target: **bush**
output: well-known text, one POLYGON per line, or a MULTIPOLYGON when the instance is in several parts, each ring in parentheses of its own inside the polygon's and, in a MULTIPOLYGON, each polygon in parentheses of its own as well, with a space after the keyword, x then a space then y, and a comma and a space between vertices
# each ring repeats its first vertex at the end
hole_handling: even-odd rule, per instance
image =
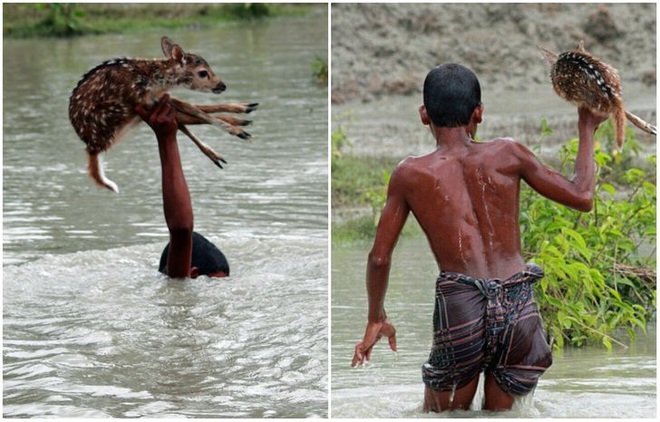
MULTIPOLYGON (((646 320, 653 315, 655 307, 655 226, 656 210, 655 155, 648 158, 652 170, 644 171, 638 168, 625 168, 623 164, 631 161, 603 151, 597 147, 595 158, 600 171, 596 188, 594 208, 591 213, 581 213, 540 197, 529 188, 522 190, 520 218, 524 255, 544 267, 546 275, 536 287, 537 298, 548 332, 556 347, 560 348, 567 344, 575 346, 599 343, 610 349, 613 343, 624 345, 614 337, 623 330, 633 339, 637 329, 645 330, 646 320), (618 192, 614 185, 621 186, 618 192)), ((563 162, 572 169, 578 141, 573 138, 562 150, 563 162)))
POLYGON ((317 84, 324 86, 327 86, 328 78, 328 65, 326 61, 317 55, 314 61, 311 66, 312 70, 312 75, 317 84))
POLYGON ((48 34, 52 36, 63 37, 70 37, 80 35, 84 32, 80 27, 79 18, 84 17, 84 13, 74 4, 64 3, 50 3, 46 5, 41 4, 34 6, 47 8, 48 12, 46 16, 37 26, 37 31, 41 33, 48 34))

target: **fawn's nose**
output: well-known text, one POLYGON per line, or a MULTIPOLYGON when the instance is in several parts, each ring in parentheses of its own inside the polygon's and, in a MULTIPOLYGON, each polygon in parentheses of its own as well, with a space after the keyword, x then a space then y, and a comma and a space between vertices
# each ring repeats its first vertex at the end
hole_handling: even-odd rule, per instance
POLYGON ((219 82, 212 90, 212 92, 218 94, 226 90, 226 86, 224 82, 219 82))

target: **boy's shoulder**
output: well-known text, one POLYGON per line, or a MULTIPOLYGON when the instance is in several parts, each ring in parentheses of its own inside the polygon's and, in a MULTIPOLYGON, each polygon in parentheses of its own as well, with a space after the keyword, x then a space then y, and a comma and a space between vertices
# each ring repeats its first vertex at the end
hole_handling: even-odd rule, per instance
POLYGON ((409 156, 406 157, 398 163, 391 174, 391 180, 395 180, 399 182, 405 182, 406 180, 415 178, 419 173, 424 171, 424 169, 428 167, 428 163, 431 154, 425 154, 427 155, 409 156))
POLYGON ((476 143, 484 148, 496 150, 500 152, 512 154, 523 153, 529 152, 529 149, 523 144, 510 137, 502 137, 476 143))
POLYGON ((433 152, 422 155, 411 155, 406 157, 398 163, 395 169, 399 173, 407 171, 412 171, 424 166, 424 164, 432 160, 433 152))
POLYGON ((496 147, 515 147, 516 145, 520 145, 516 140, 510 137, 499 137, 491 140, 481 141, 477 142, 478 144, 487 146, 496 147))

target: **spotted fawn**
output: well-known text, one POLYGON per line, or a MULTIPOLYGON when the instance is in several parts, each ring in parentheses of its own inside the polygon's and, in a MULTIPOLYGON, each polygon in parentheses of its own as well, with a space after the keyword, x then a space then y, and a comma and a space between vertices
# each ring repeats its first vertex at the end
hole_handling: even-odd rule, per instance
POLYGON ((650 134, 656 135, 656 127, 646 122, 625 109, 621 93, 621 86, 619 74, 615 68, 585 51, 582 41, 575 50, 564 52, 558 55, 543 48, 539 47, 543 55, 551 67, 550 77, 555 91, 559 96, 581 107, 585 107, 599 113, 613 116, 617 146, 621 147, 623 143, 626 118, 637 127, 650 134))
MULTIPOLYGON (((86 73, 78 83, 70 96, 69 111, 70 120, 77 134, 86 145, 89 175, 100 186, 118 192, 118 186, 106 177, 99 159, 99 154, 109 149, 123 137, 127 131, 141 121, 134 108, 139 104, 150 107, 167 92, 176 87, 187 88, 191 90, 220 94, 227 88, 202 57, 184 52, 182 48, 164 36, 161 40, 161 46, 165 59, 122 58, 106 61, 86 73)), ((231 116, 212 116, 208 113, 249 113, 257 108, 258 103, 245 103, 202 105, 193 105, 171 97, 167 100, 177 109, 177 120, 180 130, 185 134, 220 168, 226 161, 215 151, 196 137, 185 125, 192 124, 210 124, 221 128, 230 134, 247 140, 252 136, 239 126, 249 125, 250 121, 231 116)))

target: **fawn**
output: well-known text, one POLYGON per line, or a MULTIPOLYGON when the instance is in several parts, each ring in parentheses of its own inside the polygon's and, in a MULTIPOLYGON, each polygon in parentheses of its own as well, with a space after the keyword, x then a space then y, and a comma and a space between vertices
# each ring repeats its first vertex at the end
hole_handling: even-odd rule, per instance
MULTIPOLYGON (((121 58, 107 61, 87 72, 78 83, 70 96, 69 111, 70 120, 77 134, 86 145, 89 175, 100 186, 118 193, 118 187, 114 182, 105 177, 98 155, 109 149, 125 135, 128 130, 142 121, 135 111, 136 105, 141 104, 150 107, 164 94, 174 87, 183 87, 192 90, 221 94, 226 88, 225 83, 220 80, 202 57, 184 52, 182 48, 167 37, 162 37, 161 44, 165 59, 121 58)), ((233 135, 247 140, 252 136, 239 127, 248 125, 251 121, 231 116, 212 116, 208 113, 249 113, 257 108, 258 103, 245 103, 202 105, 193 105, 171 97, 167 100, 177 109, 177 120, 180 130, 185 134, 219 167, 226 162, 220 155, 190 132, 185 125, 192 124, 210 124, 221 128, 233 135)))
POLYGON ((622 146, 624 138, 624 130, 626 118, 637 127, 650 134, 656 135, 656 127, 648 123, 626 110, 621 95, 621 87, 619 75, 615 68, 585 51, 582 40, 576 50, 564 52, 558 55, 543 48, 539 47, 546 60, 551 66, 551 79, 555 92, 561 97, 576 104, 604 114, 612 115, 614 119, 615 135, 618 147, 622 146))

